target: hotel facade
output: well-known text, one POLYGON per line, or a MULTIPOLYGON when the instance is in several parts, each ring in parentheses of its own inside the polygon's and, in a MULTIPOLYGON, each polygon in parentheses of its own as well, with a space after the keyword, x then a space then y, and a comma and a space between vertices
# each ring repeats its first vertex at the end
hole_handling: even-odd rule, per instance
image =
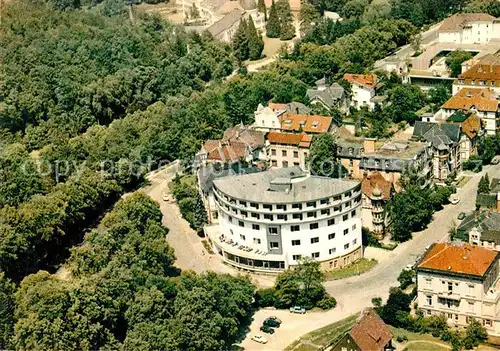
POLYGON ((344 180, 313 176, 304 172, 298 167, 290 167, 252 174, 226 177, 214 180, 213 193, 218 212, 218 225, 206 227, 205 231, 214 249, 227 263, 245 270, 267 272, 280 271, 295 265, 303 258, 310 257, 320 262, 323 269, 336 269, 352 263, 362 257, 361 214, 361 187, 358 181, 344 180))

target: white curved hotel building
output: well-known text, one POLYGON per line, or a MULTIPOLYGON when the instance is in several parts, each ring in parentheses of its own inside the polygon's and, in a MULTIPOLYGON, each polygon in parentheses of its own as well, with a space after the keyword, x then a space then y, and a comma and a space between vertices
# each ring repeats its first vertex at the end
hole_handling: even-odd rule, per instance
POLYGON ((299 259, 307 256, 321 262, 324 269, 335 269, 353 262, 362 257, 361 214, 361 190, 360 183, 356 181, 335 179, 308 175, 297 167, 292 167, 251 174, 225 177, 214 180, 213 192, 218 212, 219 225, 205 228, 206 233, 216 252, 221 255, 226 262, 240 268, 257 271, 271 271, 282 270, 297 264, 299 259))

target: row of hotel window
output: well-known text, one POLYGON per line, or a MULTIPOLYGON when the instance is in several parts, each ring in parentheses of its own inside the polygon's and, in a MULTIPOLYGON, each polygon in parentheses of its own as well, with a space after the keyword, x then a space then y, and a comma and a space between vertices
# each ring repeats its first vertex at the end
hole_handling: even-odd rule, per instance
MULTIPOLYGON (((291 206, 292 209, 296 209, 301 210, 304 206, 307 207, 317 208, 317 201, 312 201, 304 203, 293 203, 291 206)), ((262 204, 250 202, 248 206, 255 209, 259 209, 261 204, 263 209, 269 210, 273 210, 273 205, 269 204, 262 204)), ((280 210, 287 211, 287 204, 274 204, 276 210, 280 210)), ((325 198, 320 200, 319 201, 320 205, 330 205, 330 198, 325 198)), ((224 195, 225 200, 231 204, 236 206, 236 199, 231 199, 224 195)), ((238 200, 238 204, 243 207, 247 207, 247 202, 242 200, 238 200)), ((333 201, 340 201, 343 195, 337 195, 333 197, 333 201)), ((343 194, 345 198, 352 197, 352 191, 349 191, 343 194)), ((360 200, 361 196, 359 196, 353 201, 357 202, 360 200)), ((360 190, 359 187, 353 190, 356 192, 360 190)))
MULTIPOLYGON (((282 150, 281 155, 282 153, 282 157, 288 157, 288 153, 287 150, 282 150)), ((277 154, 277 150, 275 149, 271 149, 271 156, 276 156, 277 154)), ((293 151, 293 157, 295 158, 299 158, 299 152, 297 151, 293 151)), ((303 154, 305 155, 303 156, 307 156, 307 152, 303 154)))
MULTIPOLYGON (((292 246, 297 246, 301 245, 301 241, 300 239, 296 239, 291 241, 292 246)), ((277 242, 270 242, 270 246, 272 249, 279 248, 279 243, 277 242)), ((310 238, 311 245, 312 244, 319 243, 319 237, 312 237, 314 238, 310 238)), ((261 244, 261 239, 259 238, 253 238, 253 243, 256 244, 261 244)), ((328 240, 333 240, 335 237, 335 233, 330 233, 332 234, 328 234, 328 240)), ((244 241, 246 240, 246 236, 242 234, 240 234, 240 238, 243 242, 244 241)), ((348 234, 349 233, 349 229, 345 229, 343 232, 344 236, 348 234)), ((354 239, 353 241, 353 245, 356 245, 358 239, 354 239)), ((349 248, 349 244, 345 244, 347 245, 344 245, 344 249, 348 249, 349 248)), ((356 225, 353 225, 352 229, 354 230, 356 227, 356 225)), ((335 251, 335 249, 333 249, 333 254, 335 251)), ((330 251, 332 250, 331 248, 330 251)), ((330 254, 332 253, 331 251, 330 254)))
MULTIPOLYGON (((291 225, 289 229, 293 232, 300 231, 302 226, 298 225, 291 225)), ((319 223, 315 222, 309 224, 309 230, 319 229, 319 223)), ((335 225, 335 218, 327 219, 327 226, 335 225)), ((288 216, 286 215, 277 215, 277 220, 287 220, 288 216)), ((302 214, 294 214, 292 219, 298 219, 302 220, 303 218, 302 214)), ((252 224, 252 230, 260 230, 260 225, 256 224, 252 224)), ((264 219, 268 219, 272 221, 274 216, 270 215, 264 214, 264 219)), ((342 217, 342 221, 347 221, 349 218, 349 214, 344 214, 342 217)), ((238 222, 239 227, 245 227, 245 222, 240 220, 238 222)), ((351 218, 356 217, 356 209, 351 212, 351 218)), ((307 218, 311 217, 316 218, 316 214, 314 211, 314 215, 308 215, 312 212, 308 212, 307 218)), ((229 223, 233 223, 233 217, 228 216, 229 223)), ((272 235, 272 230, 278 228, 273 227, 269 227, 269 231, 272 235)), ((253 212, 251 216, 257 218, 255 219, 260 219, 260 216, 257 217, 253 216, 254 214, 253 212)))
MULTIPOLYGON (((292 259, 296 261, 300 260, 302 257, 302 255, 300 254, 294 254, 296 255, 292 255, 292 259)), ((311 254, 312 259, 313 258, 320 258, 320 254, 319 252, 315 252, 311 254)), ((336 253, 336 248, 333 248, 329 249, 329 255, 332 255, 336 253)), ((344 250, 348 250, 350 245, 349 243, 348 243, 344 245, 344 250)), ((353 240, 353 246, 356 245, 356 240, 357 239, 353 240)))

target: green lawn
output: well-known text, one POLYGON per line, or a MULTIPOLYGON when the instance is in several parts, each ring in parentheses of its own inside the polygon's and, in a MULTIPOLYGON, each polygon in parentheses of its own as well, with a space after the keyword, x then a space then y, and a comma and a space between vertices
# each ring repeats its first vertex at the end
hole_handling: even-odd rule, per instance
POLYGON ((313 331, 303 336, 288 346, 285 350, 292 351, 312 351, 321 350, 330 344, 335 340, 340 337, 352 327, 359 315, 357 314, 313 331))
POLYGON ((389 325, 389 327, 394 336, 394 340, 396 340, 398 336, 402 336, 405 335, 408 339, 408 341, 429 341, 443 343, 439 338, 434 337, 430 334, 423 334, 411 332, 401 328, 396 328, 392 326, 389 325))
POLYGON ((354 263, 344 268, 328 271, 326 273, 326 280, 335 280, 342 279, 353 276, 359 275, 368 271, 374 267, 377 263, 377 260, 373 259, 370 260, 363 258, 354 263))
POLYGON ((419 342, 414 342, 405 347, 404 350, 409 351, 447 351, 451 349, 445 347, 434 344, 424 341, 417 341, 419 342))

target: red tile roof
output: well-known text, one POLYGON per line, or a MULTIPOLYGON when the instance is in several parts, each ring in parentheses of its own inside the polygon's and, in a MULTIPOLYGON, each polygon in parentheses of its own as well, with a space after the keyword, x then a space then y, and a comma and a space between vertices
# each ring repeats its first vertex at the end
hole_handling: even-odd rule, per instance
POLYGON ((281 125, 281 129, 286 131, 290 131, 311 133, 315 133, 320 134, 328 132, 332 123, 333 117, 321 116, 302 115, 287 113, 279 117, 281 125))
POLYGON ((374 310, 373 308, 362 312, 362 317, 354 326, 349 333, 351 337, 357 345, 362 351, 383 351, 385 346, 392 340, 393 335, 387 326, 374 310))
POLYGON ((386 180, 378 171, 369 175, 363 179, 361 186, 362 191, 367 197, 372 198, 373 196, 373 191, 378 188, 384 200, 389 200, 391 195, 392 183, 386 180))
POLYGON ((418 265, 418 269, 426 269, 450 273, 470 275, 479 277, 483 277, 486 273, 491 265, 498 260, 500 253, 496 251, 477 246, 473 246, 469 244, 461 244, 461 245, 446 243, 435 243, 427 252, 418 265))
POLYGON ((269 102, 268 105, 268 107, 272 109, 273 111, 280 110, 286 110, 287 106, 287 104, 277 103, 273 103, 269 102))
POLYGON ((203 148, 207 154, 207 159, 211 160, 227 162, 240 160, 245 158, 247 149, 247 145, 242 142, 222 142, 218 140, 207 140, 203 146, 203 148))
POLYGON ((481 129, 481 121, 479 117, 475 114, 473 114, 467 118, 461 125, 462 131, 464 133, 471 139, 472 139, 477 136, 478 136, 479 132, 481 129))
POLYGON ((293 145, 301 147, 306 147, 306 148, 310 146, 313 137, 304 133, 300 134, 283 133, 277 132, 269 132, 267 136, 268 141, 273 144, 284 144, 293 145))
POLYGON ((442 105, 442 109, 464 110, 470 110, 473 106, 479 111, 494 112, 498 110, 499 103, 493 90, 486 88, 462 88, 459 92, 452 97, 444 104, 442 105))
MULTIPOLYGON (((468 70, 458 76, 459 79, 474 80, 493 80, 495 81, 500 80, 500 64, 496 63, 481 63, 481 62, 471 67, 469 70, 468 70)), ((479 82, 475 83, 479 85, 479 82)))
POLYGON ((345 80, 352 84, 355 83, 367 88, 375 88, 377 77, 376 75, 367 75, 353 74, 345 73, 343 79, 345 80))

